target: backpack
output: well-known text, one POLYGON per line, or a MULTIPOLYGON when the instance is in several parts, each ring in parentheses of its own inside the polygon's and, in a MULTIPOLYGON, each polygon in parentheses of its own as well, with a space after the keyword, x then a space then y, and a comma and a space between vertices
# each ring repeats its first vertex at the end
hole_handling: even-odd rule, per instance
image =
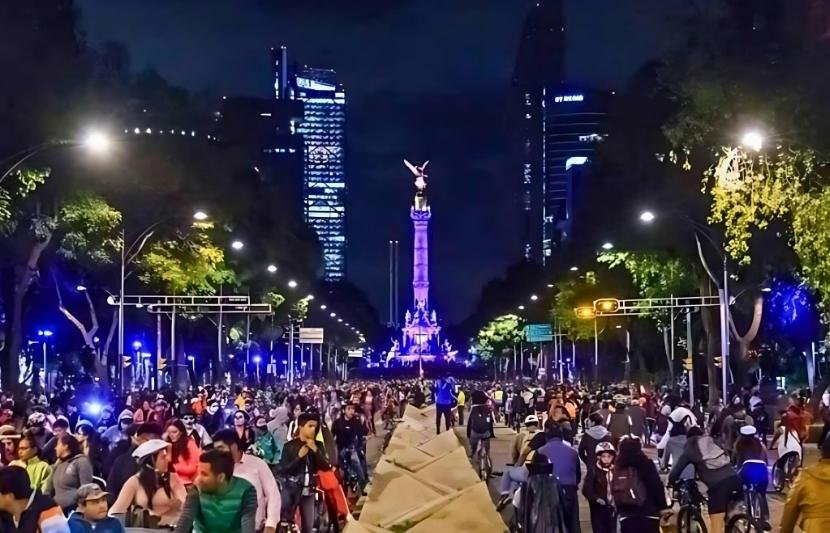
POLYGON ((730 458, 726 452, 716 444, 712 438, 707 436, 702 436, 698 438, 697 444, 702 458, 702 463, 707 470, 715 470, 731 464, 730 458))
POLYGON ((479 434, 490 434, 490 412, 482 406, 478 406, 471 410, 470 416, 468 423, 472 432, 479 434))
POLYGON ((611 490, 614 502, 617 506, 621 505, 641 507, 646 501, 647 491, 645 485, 639 476, 636 469, 632 467, 626 467, 624 468, 619 468, 614 471, 611 483, 611 490))

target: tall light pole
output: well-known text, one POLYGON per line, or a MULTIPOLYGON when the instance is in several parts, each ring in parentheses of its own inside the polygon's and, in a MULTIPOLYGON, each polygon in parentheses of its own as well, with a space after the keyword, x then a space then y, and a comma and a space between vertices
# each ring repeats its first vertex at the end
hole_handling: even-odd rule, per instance
MULTIPOLYGON (((693 227, 700 261, 707 273, 718 286, 718 292, 720 316, 722 371, 721 379, 722 393, 722 398, 724 405, 728 405, 729 389, 729 352, 730 348, 729 329, 729 293, 727 261, 727 256, 724 245, 718 244, 711 234, 710 228, 686 216, 676 215, 671 217, 680 220, 693 227), (719 283, 709 270, 708 265, 704 257, 700 246, 699 235, 703 236, 712 246, 722 259, 722 278, 719 283)), ((657 216, 651 211, 643 211, 639 217, 640 221, 646 224, 650 224, 656 220, 657 216)), ((760 149, 764 140, 753 136, 745 137, 745 142, 752 143, 760 149)))
MULTIPOLYGON (((126 236, 125 227, 122 223, 121 240, 121 254, 119 300, 118 309, 118 334, 119 368, 122 375, 121 384, 123 389, 123 372, 122 363, 119 359, 124 356, 125 338, 125 325, 124 306, 126 275, 126 266, 136 260, 136 259, 160 225, 168 221, 174 217, 166 217, 151 224, 143 229, 131 243, 129 247, 126 246, 126 236)), ((195 221, 204 223, 209 217, 205 211, 199 210, 193 213, 192 217, 195 221)), ((174 354, 170 355, 174 358, 174 354)))
POLYGON ((28 148, 14 154, 8 159, 17 158, 15 162, 8 167, 0 177, 0 184, 25 162, 35 156, 48 150, 60 147, 84 147, 93 153, 100 154, 109 150, 112 144, 111 140, 105 133, 95 130, 90 130, 83 138, 77 139, 61 139, 51 140, 28 148))

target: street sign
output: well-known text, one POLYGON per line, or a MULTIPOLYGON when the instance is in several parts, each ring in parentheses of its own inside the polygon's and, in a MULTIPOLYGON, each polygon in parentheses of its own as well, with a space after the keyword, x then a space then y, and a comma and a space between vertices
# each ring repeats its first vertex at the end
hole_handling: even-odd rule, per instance
POLYGON ((309 328, 301 327, 299 330, 299 344, 323 344, 324 340, 324 328, 309 328))
POLYGON ((552 326, 549 324, 530 324, 525 326, 524 331, 525 340, 528 342, 548 342, 553 340, 552 326))
POLYGON ((348 353, 348 357, 351 358, 361 358, 365 355, 364 354, 362 350, 349 350, 348 353))

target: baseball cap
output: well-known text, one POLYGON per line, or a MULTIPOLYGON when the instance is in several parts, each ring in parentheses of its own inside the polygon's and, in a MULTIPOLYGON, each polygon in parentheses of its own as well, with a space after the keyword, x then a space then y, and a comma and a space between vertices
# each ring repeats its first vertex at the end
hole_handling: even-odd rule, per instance
POLYGON ((524 424, 526 425, 537 424, 539 423, 539 418, 535 415, 528 415, 524 420, 524 424))
POLYGON ((93 500, 98 500, 108 495, 108 493, 95 483, 87 483, 79 487, 77 491, 77 503, 93 500))
POLYGON ((166 448, 171 445, 169 442, 159 439, 152 439, 143 443, 136 448, 132 454, 133 457, 139 459, 152 455, 166 448))
POLYGON ((757 431, 755 427, 751 425, 745 425, 740 428, 740 434, 748 436, 754 435, 758 432, 757 431))

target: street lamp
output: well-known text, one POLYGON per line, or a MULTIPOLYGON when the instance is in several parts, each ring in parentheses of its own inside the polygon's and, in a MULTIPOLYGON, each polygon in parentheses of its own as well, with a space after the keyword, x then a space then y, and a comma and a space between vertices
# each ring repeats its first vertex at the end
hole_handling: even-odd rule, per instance
POLYGON ((327 308, 328 307, 324 304, 323 304, 319 306, 321 310, 326 310, 327 308))
POLYGON ((278 267, 277 266, 273 264, 269 264, 267 267, 267 271, 272 274, 276 273, 278 271, 278 267))
MULTIPOLYGON (((672 216, 691 226, 694 232, 699 258, 705 270, 712 280, 718 287, 718 292, 720 312, 720 327, 722 367, 722 398, 724 405, 728 404, 729 393, 728 389, 729 381, 729 352, 730 348, 729 329, 729 307, 730 303, 728 279, 727 258, 724 245, 718 243, 713 236, 709 227, 681 214, 672 216), (708 241, 719 255, 722 262, 722 280, 717 280, 711 272, 705 259, 700 244, 700 234, 708 241)), ((652 211, 643 211, 639 217, 641 222, 648 224, 655 220, 656 216, 652 211)), ((757 141, 755 146, 762 146, 763 138, 755 131, 756 137, 749 134, 745 135, 746 141, 757 141)))
POLYGON ((333 312, 328 315, 332 318, 335 318, 337 316, 335 312, 333 312))
POLYGON ((291 279, 293 280, 289 280, 287 284, 289 288, 293 289, 297 287, 298 285, 298 284, 295 280, 291 279))
POLYGON ((524 305, 520 305, 519 304, 518 309, 521 311, 525 310, 525 306, 524 305))
POLYGON ((204 221, 208 219, 209 217, 207 213, 201 210, 197 210, 193 215, 193 218, 198 221, 204 221))
POLYGON ((107 151, 111 145, 111 140, 101 131, 91 130, 81 140, 73 139, 63 139, 51 140, 28 148, 11 156, 12 157, 19 157, 11 166, 7 168, 0 178, 0 183, 26 161, 38 154, 56 147, 67 147, 80 146, 85 148, 94 153, 99 154, 107 151))
POLYGON ((607 251, 613 249, 614 247, 614 245, 610 242, 605 242, 601 247, 602 249, 607 251))
POLYGON ((44 384, 45 392, 48 392, 49 384, 47 365, 47 345, 46 338, 52 337, 53 333, 51 330, 38 330, 38 336, 45 338, 41 340, 42 348, 43 368, 43 372, 44 384))
POLYGON ((569 270, 573 272, 577 272, 579 270, 577 266, 571 266, 569 270))
POLYGON ((533 301, 537 301, 539 298, 536 294, 532 294, 530 297, 530 300, 533 301))
POLYGON ((244 244, 245 243, 240 240, 233 240, 231 244, 231 248, 234 250, 238 251, 243 249, 244 248, 244 244))
POLYGON ((641 212, 639 216, 639 220, 643 223, 648 224, 652 223, 656 218, 656 215, 651 211, 648 210, 641 212))
POLYGON ((742 146, 759 153, 762 149, 764 144, 764 137, 762 133, 757 130, 749 130, 742 135, 741 142, 742 146))
POLYGON ((311 301, 315 299, 314 295, 310 294, 305 297, 306 300, 311 301))
POLYGON ((111 139, 101 131, 95 130, 90 130, 81 143, 91 151, 95 153, 103 153, 109 150, 111 146, 111 139))
POLYGON ((84 292, 87 290, 86 286, 82 285, 83 284, 78 284, 76 287, 76 291, 79 292, 84 292))

